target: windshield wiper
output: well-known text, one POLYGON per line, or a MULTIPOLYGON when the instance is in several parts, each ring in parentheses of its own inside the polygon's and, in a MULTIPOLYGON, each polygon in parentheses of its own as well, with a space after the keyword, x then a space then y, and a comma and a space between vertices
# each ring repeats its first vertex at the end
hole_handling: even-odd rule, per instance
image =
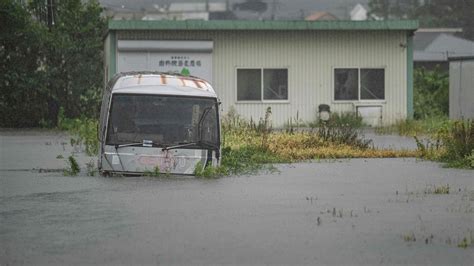
POLYGON ((138 143, 133 143, 119 144, 115 144, 115 148, 117 149, 118 148, 126 147, 137 146, 141 146, 144 144, 141 142, 136 142, 138 143))
POLYGON ((134 146, 139 147, 137 146, 148 147, 158 147, 159 145, 149 140, 144 140, 141 142, 130 143, 122 144, 115 144, 115 148, 129 147, 134 146))
POLYGON ((191 142, 178 144, 178 145, 163 147, 162 151, 163 151, 174 149, 197 145, 195 146, 201 146, 205 148, 213 149, 217 148, 217 145, 201 141, 196 141, 198 142, 191 142))

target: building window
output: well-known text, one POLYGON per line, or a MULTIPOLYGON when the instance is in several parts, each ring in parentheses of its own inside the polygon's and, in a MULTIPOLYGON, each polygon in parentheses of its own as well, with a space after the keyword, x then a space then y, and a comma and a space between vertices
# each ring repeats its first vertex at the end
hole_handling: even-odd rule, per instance
POLYGON ((288 100, 288 69, 237 69, 237 101, 267 101, 288 100))
POLYGON ((237 69, 237 95, 238 101, 243 101, 250 100, 248 101, 257 100, 261 100, 261 69, 237 69))
POLYGON ((334 70, 335 100, 385 100, 385 80, 384 75, 385 69, 360 68, 339 68, 334 70))

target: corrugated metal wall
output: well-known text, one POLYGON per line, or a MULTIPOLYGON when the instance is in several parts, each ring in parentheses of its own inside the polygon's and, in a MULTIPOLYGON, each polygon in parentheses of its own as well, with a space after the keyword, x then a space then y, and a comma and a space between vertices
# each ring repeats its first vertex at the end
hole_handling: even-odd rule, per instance
POLYGON ((314 121, 319 103, 330 104, 332 112, 355 111, 355 104, 381 105, 383 109, 383 124, 392 124, 398 119, 407 118, 407 79, 406 32, 402 31, 122 31, 117 34, 118 39, 153 40, 214 40, 213 63, 213 79, 212 83, 223 103, 224 113, 232 106, 244 117, 258 119, 263 116, 268 105, 272 108, 272 118, 274 126, 281 126, 291 118, 296 118, 297 114, 304 121, 314 121), (247 103, 237 103, 236 86, 236 71, 238 67, 275 68, 288 68, 288 81, 289 99, 288 103, 273 103, 269 102, 247 103), (368 67, 385 68, 385 101, 372 102, 367 101, 343 103, 334 101, 333 67, 368 67))
POLYGON ((474 119, 474 59, 467 60, 451 61, 449 67, 449 115, 450 119, 474 119))

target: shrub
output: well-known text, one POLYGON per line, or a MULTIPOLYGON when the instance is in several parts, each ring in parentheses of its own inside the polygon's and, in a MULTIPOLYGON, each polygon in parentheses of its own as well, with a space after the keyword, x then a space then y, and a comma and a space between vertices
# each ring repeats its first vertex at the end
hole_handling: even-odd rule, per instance
POLYGON ((452 123, 446 124, 442 127, 440 127, 436 133, 431 135, 431 136, 434 141, 429 140, 423 143, 416 137, 417 145, 422 157, 428 159, 446 162, 448 167, 470 168, 474 168, 473 160, 474 156, 474 121, 470 120, 465 121, 456 121, 452 123))
POLYGON ((423 119, 436 116, 447 116, 449 111, 449 78, 448 73, 443 72, 438 68, 434 70, 430 71, 421 68, 415 70, 414 75, 414 119, 423 119))
POLYGON ((452 126, 447 133, 442 133, 441 138, 446 150, 446 152, 442 158, 444 161, 448 162, 448 165, 466 167, 472 167, 470 159, 473 155, 472 151, 474 150, 474 121, 467 120, 469 121, 456 121, 452 126))
MULTIPOLYGON (((334 127, 344 127, 359 128, 363 126, 362 117, 353 112, 342 112, 340 113, 332 113, 328 122, 327 121, 327 125, 334 127)), ((320 123, 322 122, 321 120, 320 123)))
POLYGON ((64 110, 61 108, 59 112, 58 119, 58 129, 62 130, 66 130, 72 134, 73 134, 73 138, 71 138, 71 145, 80 145, 84 144, 86 154, 90 156, 96 155, 99 150, 99 142, 97 138, 98 132, 98 121, 94 119, 84 117, 72 119, 66 118, 64 115, 64 110))
POLYGON ((76 160, 73 156, 69 156, 67 162, 68 164, 68 168, 64 170, 64 174, 66 175, 73 176, 77 175, 80 171, 80 169, 79 165, 76 160))

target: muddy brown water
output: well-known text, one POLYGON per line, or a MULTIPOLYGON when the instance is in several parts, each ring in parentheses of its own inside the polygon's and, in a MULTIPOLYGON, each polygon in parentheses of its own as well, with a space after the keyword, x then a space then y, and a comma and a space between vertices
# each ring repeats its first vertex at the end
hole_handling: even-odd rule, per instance
POLYGON ((446 169, 435 163, 410 159, 357 159, 278 165, 279 173, 262 173, 252 176, 227 177, 215 180, 175 177, 162 178, 150 177, 105 178, 87 176, 84 165, 92 159, 70 147, 68 136, 61 133, 42 132, 2 132, 1 137, 0 191, 0 265, 35 264, 93 264, 198 265, 221 264, 342 265, 368 264, 473 265, 474 247, 458 248, 464 237, 474 237, 474 171, 446 169), (74 152, 84 170, 76 177, 63 176, 61 171, 49 171, 65 167, 65 159, 57 158, 59 154, 65 158, 74 152), (429 192, 435 186, 444 186, 449 184, 450 194, 434 194, 429 192))

